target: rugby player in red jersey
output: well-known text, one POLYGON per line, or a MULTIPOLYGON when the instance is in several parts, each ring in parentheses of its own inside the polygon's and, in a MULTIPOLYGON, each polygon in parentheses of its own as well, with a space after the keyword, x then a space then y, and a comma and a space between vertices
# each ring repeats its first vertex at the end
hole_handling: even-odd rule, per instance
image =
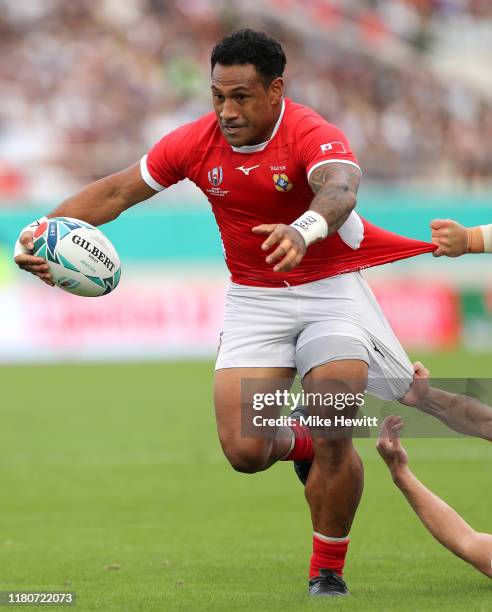
MULTIPOLYGON (((97 226, 108 222, 133 205, 188 177, 206 194, 218 224, 231 277, 215 377, 215 402, 218 433, 224 453, 235 470, 248 473, 264 470, 279 460, 293 460, 297 465, 311 512, 314 535, 308 589, 312 595, 344 595, 348 591, 342 576, 351 526, 363 489, 363 467, 349 435, 326 431, 299 425, 279 427, 262 436, 246 435, 241 424, 253 422, 253 405, 242 396, 242 382, 253 381, 262 392, 288 389, 297 370, 306 391, 358 394, 367 391, 385 399, 401 398, 407 391, 413 376, 412 366, 358 270, 434 250, 432 245, 400 237, 375 227, 354 213, 361 172, 344 133, 312 110, 285 98, 283 76, 286 59, 280 44, 262 33, 243 29, 225 37, 214 47, 211 58, 211 86, 214 111, 165 135, 138 163, 123 171, 101 179, 61 204, 50 216, 76 217, 97 226)), ((51 284, 47 262, 32 256, 32 228, 22 232, 16 248, 16 263, 51 284)), ((312 416, 334 416, 322 406, 310 406, 312 416)), ((344 416, 351 417, 358 407, 348 401, 342 407, 344 416)), ((185 227, 176 227, 183 240, 192 240, 185 227)))

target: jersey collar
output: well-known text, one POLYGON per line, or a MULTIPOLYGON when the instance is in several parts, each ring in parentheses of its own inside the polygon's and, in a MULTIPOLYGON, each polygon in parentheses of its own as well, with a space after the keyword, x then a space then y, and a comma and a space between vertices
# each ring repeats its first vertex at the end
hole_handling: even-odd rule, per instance
POLYGON ((278 119, 271 136, 269 140, 263 143, 258 144, 254 145, 245 145, 240 147, 236 147, 232 146, 231 147, 234 152, 246 154, 260 152, 264 150, 276 134, 279 128, 282 121, 285 109, 285 99, 282 99, 282 105, 281 112, 278 119))

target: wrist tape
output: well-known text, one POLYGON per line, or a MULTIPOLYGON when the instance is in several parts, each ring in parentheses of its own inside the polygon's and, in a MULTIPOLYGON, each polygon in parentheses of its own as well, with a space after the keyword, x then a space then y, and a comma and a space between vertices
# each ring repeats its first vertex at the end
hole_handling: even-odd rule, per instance
POLYGON ((307 246, 321 239, 325 239, 328 234, 328 225, 326 219, 320 214, 309 209, 290 225, 300 232, 307 246))
POLYGON ((487 225, 483 225, 479 227, 482 233, 484 245, 484 253, 492 253, 492 224, 487 225))

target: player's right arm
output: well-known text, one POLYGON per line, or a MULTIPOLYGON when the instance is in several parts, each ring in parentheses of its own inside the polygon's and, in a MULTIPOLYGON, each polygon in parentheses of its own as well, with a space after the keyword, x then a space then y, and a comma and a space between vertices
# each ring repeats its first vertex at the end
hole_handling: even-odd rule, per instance
POLYGON ((115 219, 128 208, 155 195, 156 190, 152 188, 143 180, 139 162, 126 169, 103 178, 90 184, 79 193, 69 198, 59 205, 48 217, 65 216, 79 219, 96 226, 104 224, 115 219))
MULTIPOLYGON (((115 219, 124 211, 130 207, 153 196, 157 192, 147 184, 142 177, 139 162, 124 170, 103 178, 90 184, 77 194, 67 199, 48 215, 48 217, 70 217, 82 220, 96 226, 101 225, 115 219)), ((15 256, 15 261, 20 268, 34 274, 48 284, 52 285, 48 265, 44 259, 32 255, 33 243, 33 231, 29 229, 21 234, 19 241, 25 252, 15 256)))
MULTIPOLYGON (((188 173, 188 165, 195 149, 195 143, 197 135, 196 121, 179 127, 161 138, 139 162, 124 170, 101 179, 89 185, 78 194, 68 199, 47 216, 64 216, 76 218, 97 226, 111 221, 128 208, 148 198, 185 178, 188 173)), ((19 267, 36 275, 48 284, 52 284, 47 264, 44 259, 32 256, 33 242, 33 231, 29 228, 24 229, 16 246, 15 260, 19 267)))
POLYGON ((441 256, 456 257, 469 253, 475 253, 492 252, 492 224, 468 228, 451 219, 435 219, 430 224, 432 235, 432 241, 438 247, 432 254, 437 257, 441 256))
POLYGON ((404 495, 419 518, 431 534, 444 546, 454 554, 458 556, 486 575, 492 578, 492 535, 477 532, 451 507, 421 483, 408 466, 408 456, 400 441, 400 433, 403 423, 399 417, 391 416, 384 420, 376 448, 390 470, 394 482, 404 495))

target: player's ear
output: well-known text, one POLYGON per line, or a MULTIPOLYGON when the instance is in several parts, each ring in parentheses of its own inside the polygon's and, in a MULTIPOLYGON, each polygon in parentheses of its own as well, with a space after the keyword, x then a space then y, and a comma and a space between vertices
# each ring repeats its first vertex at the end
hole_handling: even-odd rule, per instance
POLYGON ((271 105, 275 105, 280 103, 283 97, 284 82, 282 77, 276 77, 270 84, 268 90, 271 105))

